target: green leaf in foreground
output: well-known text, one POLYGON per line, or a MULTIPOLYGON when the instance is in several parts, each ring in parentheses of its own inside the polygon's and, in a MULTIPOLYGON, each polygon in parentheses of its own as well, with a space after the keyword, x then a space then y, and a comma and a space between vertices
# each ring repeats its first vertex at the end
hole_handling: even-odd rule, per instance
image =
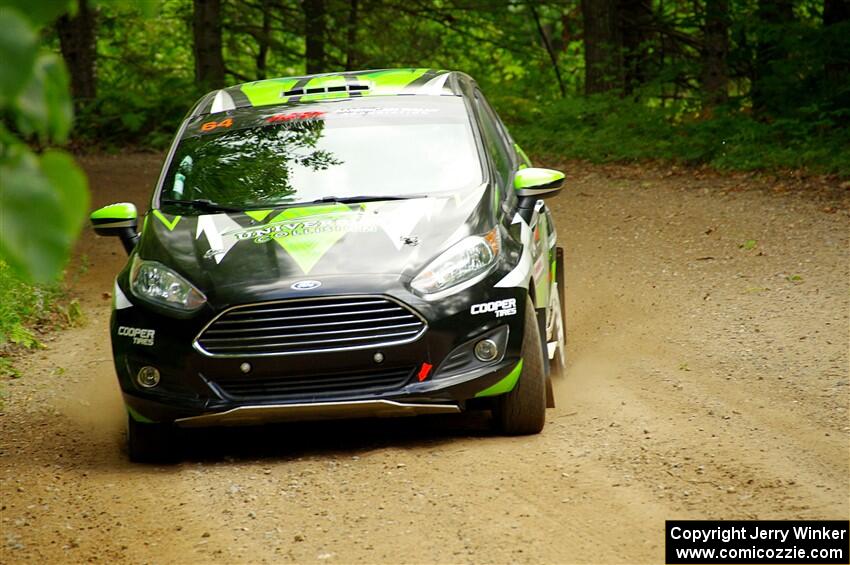
POLYGON ((0 6, 0 108, 4 107, 9 101, 14 99, 28 81, 32 73, 37 51, 37 35, 20 12, 6 6, 0 6))
POLYGON ((16 122, 20 131, 27 135, 38 134, 42 141, 51 140, 58 143, 65 142, 70 129, 72 120, 72 105, 69 93, 69 78, 61 58, 54 53, 42 53, 36 60, 33 72, 27 85, 17 98, 16 103, 16 122))
POLYGON ((76 3, 71 0, 0 0, 0 5, 7 6, 16 9, 28 19, 30 23, 36 26, 42 26, 51 22, 74 7, 76 3))
POLYGON ((55 280, 66 263, 73 243, 82 225, 89 202, 86 177, 70 156, 62 151, 51 150, 38 157, 23 146, 14 146, 0 160, 0 256, 12 269, 25 278, 43 282, 55 280))

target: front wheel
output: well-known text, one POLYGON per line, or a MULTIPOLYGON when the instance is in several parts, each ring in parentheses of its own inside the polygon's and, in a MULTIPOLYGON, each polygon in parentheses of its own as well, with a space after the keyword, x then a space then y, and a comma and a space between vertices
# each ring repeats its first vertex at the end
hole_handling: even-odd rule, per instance
POLYGON ((522 367, 520 376, 513 390, 496 398, 493 410, 494 423, 499 431, 508 435, 526 435, 539 433, 544 427, 547 402, 546 381, 542 343, 533 303, 529 297, 526 301, 522 353, 522 367))
POLYGON ((145 463, 170 463, 176 460, 175 432, 172 424, 138 422, 128 415, 127 436, 127 445, 129 458, 132 462, 145 463))

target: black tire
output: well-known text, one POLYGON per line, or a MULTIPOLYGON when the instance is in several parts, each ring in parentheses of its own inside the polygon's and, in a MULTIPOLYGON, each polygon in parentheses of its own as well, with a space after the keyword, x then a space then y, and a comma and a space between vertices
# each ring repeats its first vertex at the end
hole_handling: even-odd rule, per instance
POLYGON ((539 433, 544 428, 547 399, 545 365, 547 360, 544 356, 538 323, 532 301, 529 296, 526 302, 522 351, 523 364, 521 374, 513 390, 494 399, 493 418, 496 429, 505 435, 527 435, 539 433))
POLYGON ((128 453, 130 461, 140 463, 172 463, 176 461, 177 452, 175 441, 175 431, 173 425, 158 423, 144 423, 138 422, 128 415, 127 438, 128 453))

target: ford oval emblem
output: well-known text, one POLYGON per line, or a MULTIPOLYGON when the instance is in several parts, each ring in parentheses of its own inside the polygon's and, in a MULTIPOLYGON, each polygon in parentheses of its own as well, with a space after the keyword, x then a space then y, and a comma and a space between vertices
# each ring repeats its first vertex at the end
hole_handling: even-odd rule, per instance
POLYGON ((323 284, 319 281, 313 280, 304 280, 302 281, 298 281, 292 284, 291 288, 295 290, 308 290, 312 289, 317 288, 323 284))

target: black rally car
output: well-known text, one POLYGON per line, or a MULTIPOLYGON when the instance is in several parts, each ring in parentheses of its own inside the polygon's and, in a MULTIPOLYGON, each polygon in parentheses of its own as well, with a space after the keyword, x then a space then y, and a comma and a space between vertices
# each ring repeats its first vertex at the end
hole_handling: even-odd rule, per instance
POLYGON ((564 344, 562 261, 550 212, 541 198, 558 193, 564 174, 532 167, 473 81, 464 73, 421 69, 397 69, 265 80, 211 92, 198 102, 181 125, 139 230, 134 205, 122 203, 99 209, 90 216, 96 233, 121 237, 130 259, 115 281, 111 331, 115 365, 128 413, 129 455, 134 460, 152 460, 171 454, 173 428, 289 420, 452 413, 474 408, 492 409, 495 426, 506 434, 535 434, 543 428, 547 404, 552 405, 550 365, 562 365, 564 344))

